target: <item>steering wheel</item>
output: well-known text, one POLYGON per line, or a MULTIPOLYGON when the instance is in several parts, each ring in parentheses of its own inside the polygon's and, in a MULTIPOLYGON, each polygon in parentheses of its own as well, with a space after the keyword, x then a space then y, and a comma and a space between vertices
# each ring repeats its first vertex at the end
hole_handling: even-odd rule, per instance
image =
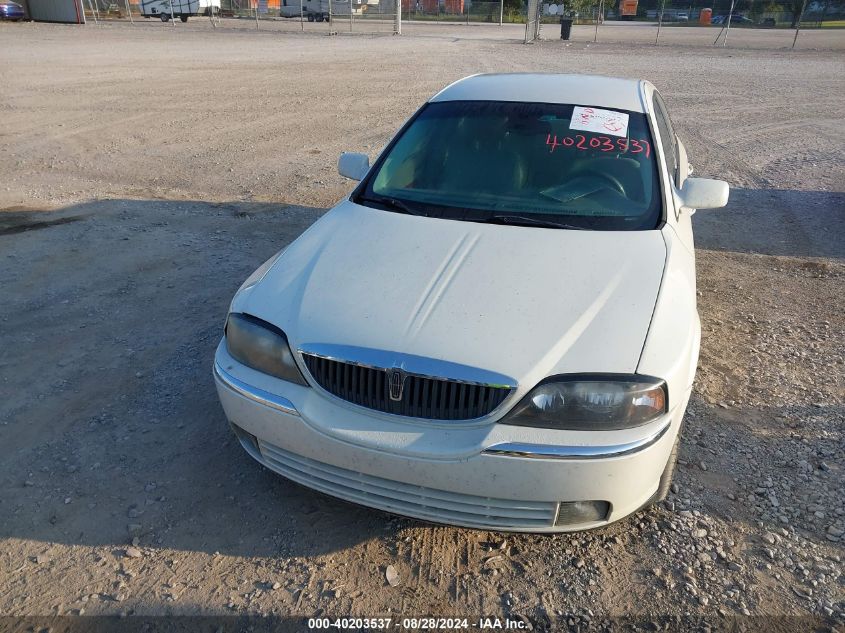
POLYGON ((575 171, 573 180, 578 179, 598 179, 603 180, 611 186, 606 188, 614 190, 624 197, 627 197, 625 188, 621 181, 615 176, 605 171, 600 171, 589 167, 585 167, 575 171))

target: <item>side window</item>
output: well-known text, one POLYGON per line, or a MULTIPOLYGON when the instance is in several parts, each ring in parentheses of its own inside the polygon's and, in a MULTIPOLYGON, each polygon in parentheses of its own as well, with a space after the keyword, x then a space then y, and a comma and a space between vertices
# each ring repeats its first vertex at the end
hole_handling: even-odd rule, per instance
POLYGON ((663 152, 665 156, 668 170, 672 177, 673 181, 677 184, 678 180, 678 163, 677 150, 674 131, 669 120, 664 103, 658 93, 655 92, 653 98, 655 117, 659 131, 663 152))

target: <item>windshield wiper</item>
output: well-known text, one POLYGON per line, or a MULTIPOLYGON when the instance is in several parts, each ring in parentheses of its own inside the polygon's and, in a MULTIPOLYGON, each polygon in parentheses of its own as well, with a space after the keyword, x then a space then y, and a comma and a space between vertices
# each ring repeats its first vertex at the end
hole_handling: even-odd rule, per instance
POLYGON ((486 223, 501 224, 520 226, 533 226, 551 228, 577 230, 589 230, 585 227, 579 226, 544 219, 515 215, 502 215, 498 214, 481 221, 486 223))
POLYGON ((427 213, 414 209, 402 201, 398 199, 387 197, 377 197, 359 196, 359 200, 363 202, 368 202, 381 205, 389 208, 390 210, 406 214, 417 216, 426 216, 427 213))

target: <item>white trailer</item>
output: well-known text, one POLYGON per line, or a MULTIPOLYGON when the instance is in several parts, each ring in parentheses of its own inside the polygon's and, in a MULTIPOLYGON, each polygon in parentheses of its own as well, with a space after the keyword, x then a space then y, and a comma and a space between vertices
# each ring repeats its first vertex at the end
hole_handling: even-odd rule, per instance
MULTIPOLYGON (((291 18, 300 16, 300 0, 281 0, 280 9, 280 15, 283 17, 291 18)), ((303 0, 302 7, 302 13, 304 16, 304 0, 303 0)))
POLYGON ((220 0, 141 0, 141 12, 145 18, 159 17, 164 23, 177 16, 182 22, 186 22, 190 16, 207 15, 213 11, 216 15, 220 10, 220 0))
MULTIPOLYGON (((361 15, 366 2, 359 0, 302 0, 303 13, 309 21, 329 21, 330 15, 339 16, 361 15)), ((287 4, 291 4, 298 5, 298 0, 288 0, 287 4)), ((299 15, 298 10, 295 15, 299 15)))

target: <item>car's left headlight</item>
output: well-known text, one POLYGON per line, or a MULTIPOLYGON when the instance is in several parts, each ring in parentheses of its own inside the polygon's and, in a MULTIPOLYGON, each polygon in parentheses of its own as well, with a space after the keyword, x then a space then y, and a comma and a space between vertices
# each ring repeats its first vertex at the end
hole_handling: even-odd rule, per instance
POLYGON ((250 315, 238 313, 229 313, 226 325, 225 337, 228 352, 237 361, 255 370, 301 385, 308 386, 294 359, 285 334, 273 325, 250 315))
POLYGON ((668 409, 668 396, 665 382, 655 378, 633 375, 629 376, 607 375, 588 376, 573 375, 552 377, 541 383, 525 396, 500 423, 505 424, 567 430, 616 430, 640 426, 648 423, 665 414, 668 409))

